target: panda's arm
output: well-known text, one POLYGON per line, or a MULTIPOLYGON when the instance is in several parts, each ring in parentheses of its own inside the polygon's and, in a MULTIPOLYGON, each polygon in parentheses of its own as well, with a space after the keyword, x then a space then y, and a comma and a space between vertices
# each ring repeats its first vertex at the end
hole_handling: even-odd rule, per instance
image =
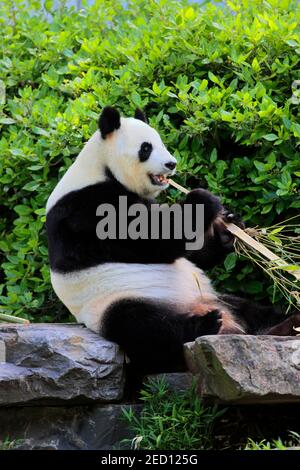
MULTIPOLYGON (((76 247, 76 256, 85 258, 95 252, 97 259, 109 259, 127 262, 150 263, 170 263, 183 256, 187 256, 186 244, 191 241, 183 237, 179 239, 175 237, 172 230, 168 239, 164 239, 160 231, 158 239, 154 239, 150 236, 145 239, 133 239, 129 237, 125 239, 111 239, 101 240, 96 237, 96 227, 100 217, 96 217, 96 210, 100 203, 109 203, 117 209, 117 221, 119 217, 119 195, 126 195, 128 208, 135 204, 143 204, 148 212, 148 233, 151 233, 151 206, 155 201, 141 198, 133 193, 120 193, 117 186, 111 182, 101 186, 100 200, 92 189, 81 192, 80 197, 73 199, 72 203, 63 222, 69 234, 69 238, 76 247)), ((219 199, 204 189, 197 189, 189 193, 182 205, 183 210, 186 203, 195 209, 196 204, 204 204, 204 228, 206 232, 222 208, 219 199)), ((195 211, 193 210, 191 219, 194 219, 195 211)), ((128 216, 128 224, 133 219, 128 216)))
POLYGON ((226 230, 225 226, 217 225, 215 221, 212 226, 210 231, 205 235, 204 244, 203 248, 197 251, 191 251, 187 252, 186 257, 200 268, 205 270, 210 269, 222 263, 224 260, 227 254, 233 251, 233 242, 234 238, 231 233, 226 230))
MULTIPOLYGON (((183 235, 181 239, 177 239, 172 231, 169 239, 163 239, 160 232, 160 236, 158 240, 153 239, 143 240, 127 240, 123 247, 129 248, 136 253, 143 253, 143 257, 149 258, 156 262, 171 262, 182 256, 187 256, 186 246, 192 241, 186 238, 184 227, 182 227, 182 233, 183 235)), ((196 205, 203 204, 204 208, 203 233, 208 233, 213 221, 215 220, 222 210, 222 206, 219 199, 208 191, 201 189, 197 189, 190 192, 181 204, 182 209, 184 210, 186 205, 192 206, 192 211, 191 215, 192 219, 191 224, 195 229, 196 221, 196 213, 195 209, 196 205)), ((141 199, 138 201, 131 200, 129 197, 129 205, 138 202, 144 204, 150 212, 152 203, 147 200, 141 199)), ((150 216, 149 218, 149 229, 150 227, 150 216)))
POLYGON ((204 241, 204 245, 202 249, 194 252, 191 251, 187 253, 186 257, 194 263, 200 268, 205 270, 210 269, 222 263, 227 255, 234 250, 234 237, 226 228, 225 223, 233 222, 241 228, 245 228, 245 225, 239 215, 233 213, 226 209, 224 207, 222 213, 212 223, 210 228, 206 233, 204 241))

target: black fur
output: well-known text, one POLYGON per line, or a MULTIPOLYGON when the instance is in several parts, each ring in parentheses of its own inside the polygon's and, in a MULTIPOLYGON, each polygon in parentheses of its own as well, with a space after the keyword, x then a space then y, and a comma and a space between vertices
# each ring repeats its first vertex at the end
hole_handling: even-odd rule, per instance
POLYGON ((187 253, 187 258, 194 262, 198 266, 205 270, 210 269, 223 262, 227 254, 234 250, 234 236, 227 229, 225 223, 229 223, 231 222, 237 225, 241 228, 245 228, 245 225, 240 216, 235 214, 223 207, 222 211, 220 212, 221 216, 214 220, 211 231, 205 235, 204 250, 187 253))
POLYGON ((220 299, 230 310, 244 327, 247 334, 262 334, 267 333, 270 328, 287 318, 286 317, 280 308, 269 305, 267 306, 259 304, 248 299, 233 295, 225 294, 220 295, 220 299))
POLYGON ((107 136, 109 134, 115 130, 119 129, 121 124, 120 117, 120 113, 115 108, 108 106, 103 109, 103 110, 99 118, 99 119, 98 123, 102 138, 105 139, 107 136))
POLYGON ((136 371, 142 373, 151 373, 161 371, 165 372, 184 369, 183 344, 205 334, 216 334, 220 328, 221 316, 218 311, 213 311, 202 317, 194 315, 187 311, 187 315, 174 313, 174 308, 153 302, 134 299, 125 299, 115 303, 108 308, 103 319, 102 332, 107 339, 119 343, 126 353, 136 371))
MULTIPOLYGON (((161 372, 181 371, 185 369, 185 363, 183 351, 183 344, 194 340, 198 337, 203 335, 218 334, 221 324, 221 314, 219 310, 212 311, 203 316, 196 315, 190 312, 177 313, 175 307, 149 301, 134 299, 125 299, 112 304, 105 313, 103 319, 102 333, 106 338, 119 344, 129 357, 132 369, 137 375, 161 372)), ((221 303, 229 307, 241 326, 245 327, 245 333, 250 334, 296 335, 293 326, 300 326, 300 314, 294 314, 288 318, 282 313, 270 306, 262 306, 244 299, 230 295, 224 295, 220 297, 221 303)))
MULTIPOLYGON (((186 255, 185 247, 186 239, 175 239, 171 232, 171 239, 149 239, 101 240, 96 236, 96 227, 101 218, 96 216, 96 208, 103 203, 111 203, 116 209, 118 221, 118 212, 119 196, 127 196, 128 207, 135 203, 143 203, 149 211, 154 200, 144 199, 129 191, 115 179, 112 179, 74 191, 66 195, 55 204, 47 214, 46 225, 49 244, 49 255, 51 268, 55 271, 64 272, 69 272, 91 267, 107 262, 142 263, 172 263, 178 258, 186 255)), ((205 190, 196 190, 190 192, 183 204, 204 204, 204 230, 209 227, 219 212, 221 207, 220 200, 205 190)), ((201 268, 201 257, 214 259, 214 252, 207 253, 206 246, 197 254, 196 261, 201 268)), ((149 228, 152 226, 149 212, 149 228)), ((107 168, 107 175, 112 174, 107 168)))
MULTIPOLYGON (((197 204, 204 204, 204 231, 206 232, 218 215, 222 210, 222 205, 219 198, 215 196, 211 193, 205 189, 199 188, 200 189, 195 189, 189 192, 186 197, 185 203, 190 204, 195 208, 197 204)), ((196 229, 194 213, 193 216, 193 229, 196 229)))
POLYGON ((148 121, 145 114, 140 108, 136 108, 134 118, 142 121, 146 123, 148 123, 148 121))
POLYGON ((151 143, 145 142, 143 142, 138 153, 139 159, 142 162, 144 162, 148 160, 151 154, 153 148, 151 143))
POLYGON ((112 180, 116 182, 117 182, 117 180, 111 170, 106 166, 105 169, 105 175, 108 180, 112 180))

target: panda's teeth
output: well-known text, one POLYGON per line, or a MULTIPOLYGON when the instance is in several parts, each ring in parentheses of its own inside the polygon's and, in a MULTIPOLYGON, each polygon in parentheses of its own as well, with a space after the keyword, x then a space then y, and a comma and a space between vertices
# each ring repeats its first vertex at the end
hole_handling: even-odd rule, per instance
POLYGON ((155 184, 159 185, 163 185, 168 184, 168 182, 167 178, 163 175, 156 175, 152 174, 150 175, 152 179, 155 183, 155 184))
POLYGON ((159 182, 164 183, 167 181, 165 177, 162 175, 158 175, 158 178, 159 182))

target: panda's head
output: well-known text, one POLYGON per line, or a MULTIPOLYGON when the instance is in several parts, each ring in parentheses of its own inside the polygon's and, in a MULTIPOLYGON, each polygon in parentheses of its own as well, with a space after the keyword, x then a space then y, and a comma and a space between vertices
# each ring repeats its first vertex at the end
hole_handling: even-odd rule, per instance
POLYGON ((99 127, 101 142, 103 149, 102 155, 105 160, 105 164, 109 174, 111 174, 128 189, 144 197, 152 197, 157 196, 159 192, 168 186, 167 177, 175 173, 176 160, 168 151, 162 141, 157 131, 147 124, 146 118, 141 110, 137 109, 134 117, 123 118, 115 108, 105 106, 99 119, 99 127))

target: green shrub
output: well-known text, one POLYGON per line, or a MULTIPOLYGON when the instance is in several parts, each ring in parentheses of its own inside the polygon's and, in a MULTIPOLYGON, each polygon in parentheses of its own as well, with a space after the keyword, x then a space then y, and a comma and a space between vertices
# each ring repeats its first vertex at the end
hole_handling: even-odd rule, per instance
MULTIPOLYGON (((122 0, 96 0, 94 5, 78 12, 64 7, 54 11, 51 1, 30 1, 30 9, 23 0, 3 0, 0 13, 0 202, 1 206, 0 243, 2 269, 0 275, 0 301, 5 311, 39 321, 62 319, 65 312, 50 288, 44 221, 46 200, 58 179, 73 160, 96 127, 96 119, 102 107, 107 104, 117 105, 125 115, 131 115, 136 105, 145 108, 152 124, 162 134, 166 144, 179 160, 178 181, 190 188, 201 184, 221 196, 224 203, 242 214, 249 225, 266 225, 299 213, 300 154, 299 149, 300 127, 297 82, 292 93, 292 83, 299 78, 300 42, 300 11, 296 1, 288 0, 250 1, 231 1, 223 8, 208 3, 205 7, 172 0, 130 0, 124 9, 122 0)), ((262 299, 272 288, 257 270, 243 260, 233 264, 231 260, 215 272, 215 278, 222 288, 233 291, 240 290, 262 299)), ((176 200, 180 195, 174 190, 168 190, 168 200, 176 200)))
MULTIPOLYGON (((135 436, 131 442, 131 447, 135 449, 160 450, 182 450, 205 449, 212 449, 214 444, 214 438, 213 434, 214 426, 219 417, 224 414, 225 409, 218 411, 216 406, 210 407, 204 406, 202 402, 197 396, 196 382, 191 389, 184 392, 178 392, 170 391, 168 386, 164 378, 149 380, 149 383, 145 385, 141 392, 141 399, 143 403, 143 408, 140 415, 136 415, 132 409, 127 410, 123 410, 124 419, 128 424, 129 429, 135 436)), ((129 443, 126 439, 123 443, 129 443)))
POLYGON ((0 451, 7 450, 12 450, 19 444, 21 444, 22 440, 10 440, 9 438, 5 438, 2 442, 0 439, 0 451))
POLYGON ((299 450, 300 450, 300 435, 296 432, 290 431, 289 436, 291 440, 283 442, 281 438, 274 439, 270 442, 264 439, 259 442, 255 442, 253 439, 249 438, 246 446, 244 450, 288 450, 293 448, 299 450))

